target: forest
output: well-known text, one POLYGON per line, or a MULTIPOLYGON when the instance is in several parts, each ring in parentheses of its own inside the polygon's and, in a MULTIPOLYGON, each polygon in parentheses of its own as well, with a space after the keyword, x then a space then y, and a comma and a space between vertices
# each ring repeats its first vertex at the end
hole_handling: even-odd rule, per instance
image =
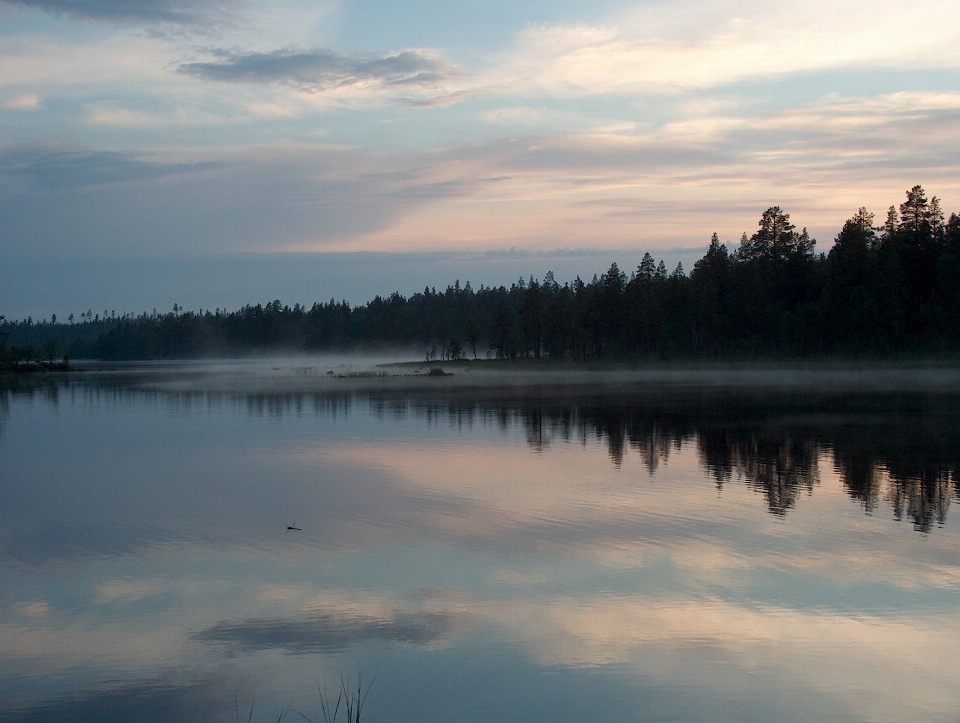
MULTIPOLYGON (((288 306, 276 301, 235 310, 176 311, 91 320, 87 314, 81 324, 6 322, 0 328, 16 344, 29 337, 34 348, 55 339, 69 357, 111 360, 189 358, 285 351, 298 352, 409 348, 428 359, 451 360, 482 358, 587 361, 835 357, 955 356, 960 349, 960 216, 953 212, 947 221, 938 201, 918 185, 907 191, 904 202, 890 207, 882 224, 864 207, 844 223, 828 253, 816 253, 814 240, 777 205, 763 212, 753 235, 744 234, 732 252, 714 233, 706 252, 687 275, 681 264, 671 271, 649 254, 629 274, 614 263, 602 276, 559 283, 550 271, 541 279, 520 279, 508 288, 453 284, 440 292, 430 287, 407 298, 396 292, 353 307, 343 301, 288 306)), ((12 353, 5 336, 0 336, 2 360, 8 364, 12 353)))

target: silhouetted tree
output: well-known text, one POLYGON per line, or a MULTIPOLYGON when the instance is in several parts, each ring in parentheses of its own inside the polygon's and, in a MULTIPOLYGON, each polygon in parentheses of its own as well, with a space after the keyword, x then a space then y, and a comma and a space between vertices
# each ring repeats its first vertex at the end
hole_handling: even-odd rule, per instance
POLYGON ((397 292, 354 307, 344 301, 288 306, 278 300, 227 311, 193 313, 175 304, 173 313, 123 314, 81 312, 77 326, 44 321, 0 322, 12 348, 41 347, 53 337, 71 356, 116 359, 169 358, 291 349, 301 351, 404 345, 454 357, 450 342, 457 339, 477 356, 478 344, 494 351, 499 358, 531 357, 581 360, 683 357, 748 357, 816 355, 954 354, 960 351, 960 218, 955 213, 946 221, 940 202, 917 185, 906 192, 906 201, 890 207, 884 226, 875 229, 873 215, 863 207, 845 222, 828 254, 814 254, 815 242, 779 205, 762 212, 754 235, 743 234, 733 254, 715 233, 688 278, 680 266, 669 274, 664 262, 647 253, 629 279, 614 262, 605 273, 586 282, 579 278, 560 285, 549 271, 542 281, 522 278, 508 288, 461 285, 459 279, 442 291, 429 287, 406 298, 397 292))

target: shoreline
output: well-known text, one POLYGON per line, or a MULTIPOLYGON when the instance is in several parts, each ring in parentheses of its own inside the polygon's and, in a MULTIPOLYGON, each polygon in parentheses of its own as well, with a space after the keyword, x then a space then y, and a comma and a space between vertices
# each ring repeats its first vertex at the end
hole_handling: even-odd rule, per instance
POLYGON ((551 362, 487 360, 446 362, 382 361, 339 358, 294 357, 286 358, 231 360, 185 360, 158 362, 71 362, 71 371, 48 371, 33 374, 4 373, 0 380, 17 385, 39 382, 65 384, 110 384, 132 389, 189 393, 250 394, 345 393, 349 392, 446 393, 518 393, 527 388, 538 393, 568 392, 605 394, 620 392, 661 393, 673 390, 750 390, 762 392, 863 392, 934 391, 960 394, 960 362, 940 360, 912 361, 900 360, 875 363, 811 362, 758 362, 639 365, 617 364, 562 364, 551 362), (444 374, 430 373, 431 369, 442 369, 444 374))

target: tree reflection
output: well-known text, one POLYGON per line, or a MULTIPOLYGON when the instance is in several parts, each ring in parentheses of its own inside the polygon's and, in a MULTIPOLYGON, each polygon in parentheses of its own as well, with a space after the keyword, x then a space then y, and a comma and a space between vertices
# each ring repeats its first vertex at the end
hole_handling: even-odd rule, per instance
MULTIPOLYGON (((881 502, 888 503, 896 520, 909 519, 917 530, 925 533, 945 522, 951 499, 960 496, 960 422, 960 398, 889 394, 783 394, 772 397, 747 392, 695 393, 676 391, 666 394, 635 391, 631 395, 591 396, 539 390, 536 396, 489 399, 479 394, 468 403, 497 416, 505 428, 513 417, 521 422, 530 448, 543 452, 555 439, 605 442, 611 462, 619 468, 631 450, 637 453, 651 476, 668 461, 671 451, 693 441, 703 468, 719 489, 736 479, 764 496, 770 513, 782 518, 819 484, 821 459, 828 453, 847 493, 861 504, 868 515, 876 512, 881 502)), ((423 412, 432 408, 432 402, 424 399, 412 405, 423 412)), ((446 400, 447 409, 457 409, 457 403, 446 400)))
POLYGON ((6 422, 9 415, 10 393, 8 389, 0 387, 0 439, 4 436, 6 422))
POLYGON ((952 474, 945 470, 925 470, 918 474, 891 477, 888 496, 892 505, 895 518, 899 521, 905 517, 912 520, 915 529, 927 533, 935 524, 944 525, 952 491, 956 493, 960 488, 957 484, 956 472, 952 474), (951 487, 951 475, 953 479, 953 491, 951 487))
POLYGON ((646 388, 635 385, 616 390, 591 390, 578 386, 444 388, 295 392, 173 390, 141 385, 135 380, 83 383, 52 379, 0 384, 0 435, 7 420, 11 400, 20 394, 56 405, 62 397, 107 403, 124 403, 136 398, 164 405, 173 410, 226 407, 257 416, 313 415, 336 418, 365 410, 377 418, 400 420, 414 414, 431 425, 448 424, 460 430, 481 422, 506 430, 519 425, 531 449, 545 453, 556 441, 605 444, 611 463, 620 468, 628 454, 637 454, 651 477, 668 462, 672 452, 693 443, 705 474, 720 490, 734 480, 764 496, 769 512, 782 518, 819 484, 821 463, 829 456, 846 492, 870 515, 887 506, 896 520, 909 520, 923 534, 945 523, 951 501, 960 496, 960 398, 958 394, 815 392, 765 394, 755 389, 646 388))
POLYGON ((757 434, 744 429, 739 436, 710 430, 697 435, 698 452, 702 463, 720 488, 736 473, 738 479, 742 479, 753 489, 764 494, 770 512, 781 517, 794 506, 801 491, 811 491, 819 481, 818 460, 821 449, 817 441, 757 434))

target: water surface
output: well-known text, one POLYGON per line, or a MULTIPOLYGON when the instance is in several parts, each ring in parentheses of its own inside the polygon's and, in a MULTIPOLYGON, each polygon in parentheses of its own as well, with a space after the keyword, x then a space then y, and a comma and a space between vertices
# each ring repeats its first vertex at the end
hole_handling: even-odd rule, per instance
POLYGON ((3 721, 228 721, 254 701, 254 720, 274 720, 288 707, 315 720, 319 713, 318 681, 377 676, 367 705, 372 721, 561 721, 609 719, 647 721, 956 721, 960 715, 960 527, 960 396, 953 378, 891 383, 819 383, 815 373, 789 384, 759 384, 704 375, 668 381, 626 376, 472 381, 468 372, 441 379, 342 379, 299 365, 177 366, 4 382, 0 394, 0 714, 3 721))

